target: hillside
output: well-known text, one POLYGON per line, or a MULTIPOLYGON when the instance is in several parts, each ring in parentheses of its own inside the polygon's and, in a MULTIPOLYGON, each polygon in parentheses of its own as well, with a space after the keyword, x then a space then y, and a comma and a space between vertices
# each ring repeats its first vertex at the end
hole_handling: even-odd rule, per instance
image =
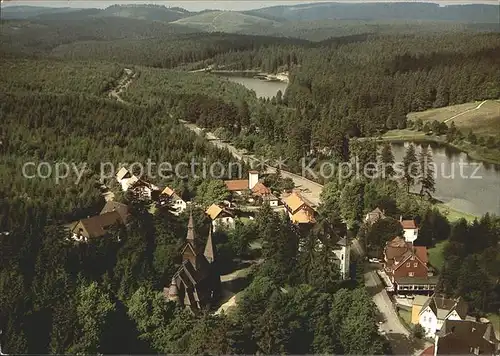
POLYGON ((498 6, 492 5, 453 5, 441 7, 437 4, 423 3, 370 3, 358 4, 336 3, 322 3, 314 4, 302 4, 290 6, 276 6, 254 10, 251 13, 256 16, 262 16, 285 19, 289 21, 310 21, 327 19, 362 20, 416 20, 439 21, 453 21, 471 23, 494 23, 498 24, 498 6))
POLYGON ((150 21, 171 22, 192 15, 189 11, 176 7, 171 8, 160 5, 145 4, 137 5, 132 4, 130 5, 113 5, 103 9, 91 8, 93 9, 83 9, 62 7, 60 8, 31 6, 6 6, 2 8, 2 19, 8 20, 15 19, 30 19, 45 20, 64 19, 81 20, 93 17, 118 17, 150 21))
POLYGON ((170 8, 158 5, 113 5, 101 11, 97 16, 104 17, 114 16, 121 17, 132 18, 151 21, 170 22, 178 20, 191 15, 190 11, 180 8, 170 8))
POLYGON ((257 26, 264 27, 276 27, 280 25, 280 23, 275 21, 264 18, 231 11, 215 11, 211 12, 207 12, 188 17, 176 21, 173 23, 185 25, 204 31, 211 32, 240 32, 249 27, 257 26))

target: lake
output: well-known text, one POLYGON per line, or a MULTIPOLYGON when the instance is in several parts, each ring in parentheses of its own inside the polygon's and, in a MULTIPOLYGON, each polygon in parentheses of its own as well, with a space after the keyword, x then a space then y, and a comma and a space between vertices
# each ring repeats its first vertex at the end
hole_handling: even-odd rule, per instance
MULTIPOLYGON (((433 160, 437 164, 436 179, 436 191, 433 196, 442 201, 452 208, 475 215, 482 215, 488 212, 500 215, 500 166, 484 163, 470 159, 467 155, 453 148, 435 143, 427 143, 433 154, 433 160)), ((396 162, 400 162, 405 154, 406 148, 410 143, 391 143, 396 162)), ((421 147, 422 143, 414 143, 418 152, 421 147)))
POLYGON ((279 89, 284 94, 288 84, 284 82, 263 80, 251 77, 247 77, 226 75, 216 74, 234 82, 243 85, 249 89, 254 91, 257 97, 270 98, 274 97, 279 89))

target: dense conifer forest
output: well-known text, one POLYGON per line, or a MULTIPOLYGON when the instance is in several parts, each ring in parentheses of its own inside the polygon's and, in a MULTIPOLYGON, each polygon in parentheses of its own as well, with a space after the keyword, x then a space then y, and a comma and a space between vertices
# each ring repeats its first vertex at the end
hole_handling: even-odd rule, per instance
MULTIPOLYGON (((186 128, 178 119, 209 129, 251 153, 268 157, 288 157, 288 169, 295 170, 301 157, 342 162, 356 156, 367 161, 395 161, 388 147, 379 154, 371 138, 389 130, 421 125, 407 122, 408 112, 500 97, 500 37, 489 25, 433 22, 431 28, 398 32, 402 25, 377 21, 368 29, 365 21, 349 20, 344 26, 304 22, 284 23, 280 33, 269 29, 248 29, 247 34, 205 33, 173 21, 193 15, 187 11, 142 7, 127 9, 135 16, 122 16, 122 7, 112 7, 105 11, 84 10, 49 14, 37 9, 1 22, 0 53, 4 59, 0 65, 0 343, 6 354, 93 353, 278 354, 390 354, 387 341, 378 331, 376 307, 363 281, 363 262, 354 260, 353 280, 342 281, 328 248, 342 237, 334 227, 345 221, 370 252, 380 250, 395 231, 390 222, 369 233, 361 223, 366 212, 381 206, 394 221, 401 215, 416 218, 421 226, 420 244, 430 247, 447 240, 439 289, 451 295, 462 295, 470 304, 475 317, 498 311, 500 218, 487 215, 472 223, 461 220, 452 224, 432 205, 433 183, 428 181, 418 196, 408 192, 417 182, 354 178, 344 182, 326 181, 316 227, 300 233, 266 205, 256 212, 255 220, 237 224, 234 231, 219 231, 214 235, 223 272, 231 272, 239 262, 251 259, 260 263, 249 269, 247 289, 235 296, 238 306, 226 314, 206 311, 195 316, 167 301, 162 293, 179 263, 178 250, 185 240, 188 212, 174 217, 168 208, 154 207, 123 194, 116 197, 130 206, 131 218, 126 227, 114 229, 104 238, 81 244, 68 239, 67 223, 99 213, 104 204, 101 183, 98 176, 101 162, 188 162, 194 159, 227 164, 235 160, 228 151, 219 149, 186 128), (205 68, 289 73, 290 82, 286 91, 271 99, 258 99, 254 92, 212 74, 188 72, 205 68), (81 180, 25 179, 21 173, 24 162, 86 162, 81 180), (135 76, 118 103, 109 94, 126 74, 126 68, 135 76), (327 38, 330 26, 337 27, 336 37, 327 38), (279 38, 293 32, 295 38, 279 38), (143 16, 158 16, 144 21, 143 16)), ((200 178, 154 180, 159 186, 171 185, 185 198, 203 202, 200 178)), ((193 209, 197 237, 204 243, 210 222, 200 208, 193 209)), ((432 130, 441 131, 453 142, 470 139, 467 133, 437 123, 432 130)), ((499 137, 474 141, 493 150, 500 148, 499 137)), ((260 15, 281 22, 282 8, 260 15)), ((279 174, 266 179, 279 182, 279 174)))

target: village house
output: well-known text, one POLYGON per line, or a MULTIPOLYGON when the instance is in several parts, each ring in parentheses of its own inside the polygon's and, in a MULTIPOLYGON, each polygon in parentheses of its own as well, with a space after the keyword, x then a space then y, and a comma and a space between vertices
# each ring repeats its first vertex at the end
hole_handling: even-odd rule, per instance
POLYGON ((403 220, 402 216, 400 216, 400 222, 404 231, 404 235, 405 239, 406 242, 413 243, 417 240, 418 236, 418 228, 416 224, 415 220, 403 220))
POLYGON ((101 215, 111 212, 116 211, 120 216, 123 222, 126 223, 129 215, 129 209, 127 205, 125 204, 114 201, 107 201, 101 211, 100 214, 101 215))
POLYGON ((187 207, 187 203, 172 189, 166 186, 163 191, 160 193, 159 198, 160 205, 170 204, 173 211, 172 212, 174 215, 178 215, 184 211, 185 211, 187 207))
POLYGON ((134 175, 129 171, 126 168, 122 167, 116 175, 117 182, 119 183, 121 187, 123 192, 131 191, 136 198, 140 200, 155 200, 158 198, 160 189, 155 184, 150 183, 145 180, 134 175))
POLYGON ((212 225, 215 232, 218 228, 226 227, 232 229, 235 227, 234 215, 231 211, 224 207, 214 204, 210 205, 205 212, 210 218, 212 221, 212 225))
POLYGON ((112 201, 107 201, 99 215, 90 217, 76 221, 69 225, 70 233, 73 240, 81 242, 86 242, 90 239, 105 236, 109 228, 126 224, 129 214, 128 207, 127 205, 112 201))
POLYGON ((289 195, 282 199, 284 205, 291 222, 295 224, 311 224, 316 222, 315 217, 315 212, 313 208, 312 209, 312 204, 296 191, 294 191, 289 195))
POLYGON ((446 320, 441 329, 435 336, 434 344, 422 352, 421 355, 429 356, 446 355, 499 355, 499 341, 496 337, 493 325, 489 322, 480 322, 472 320, 446 320))
POLYGON ((128 191, 131 191, 135 198, 139 200, 157 200, 160 194, 160 190, 157 186, 142 179, 139 179, 133 183, 129 185, 128 191))
POLYGON ((133 184, 139 180, 139 178, 138 177, 134 175, 124 167, 121 167, 116 176, 117 181, 120 185, 122 189, 122 191, 126 192, 132 184, 133 184))
POLYGON ((243 195, 246 192, 253 189, 259 181, 259 175, 258 171, 252 170, 248 172, 248 179, 228 180, 224 181, 225 184, 229 192, 233 194, 243 195))
POLYGON ((382 219, 384 219, 386 218, 385 214, 385 211, 381 210, 377 207, 372 211, 368 213, 367 214, 365 218, 365 223, 371 226, 372 225, 376 222, 382 219))
POLYGON ((437 278, 428 267, 427 247, 415 246, 411 243, 407 242, 401 237, 397 237, 387 243, 384 252, 384 270, 393 286, 395 291, 417 291, 424 292, 433 291, 437 282, 437 278))
POLYGON ((350 278, 350 244, 345 237, 338 241, 337 245, 333 251, 336 257, 336 263, 338 264, 340 273, 343 280, 346 280, 350 278))
POLYGON ((87 242, 89 239, 101 237, 107 234, 109 228, 113 226, 123 225, 124 223, 120 214, 116 211, 112 211, 110 212, 80 220, 73 223, 70 229, 72 239, 82 242, 87 242))
POLYGON ((272 207, 277 207, 279 204, 279 200, 276 196, 272 194, 271 190, 267 187, 261 182, 259 181, 251 190, 253 196, 259 199, 264 203, 268 204, 272 207))
POLYGON ((435 337, 436 332, 440 330, 446 320, 466 320, 468 309, 467 303, 461 298, 451 299, 447 298, 443 295, 434 294, 430 297, 418 296, 414 299, 412 307, 412 318, 411 322, 414 324, 420 324, 424 329, 426 333, 426 336, 435 337))
POLYGON ((170 286, 164 288, 164 294, 167 299, 178 303, 182 306, 194 312, 198 312, 212 305, 215 300, 220 296, 221 286, 220 276, 217 270, 216 263, 216 251, 212 239, 212 233, 210 228, 207 241, 204 247, 198 243, 195 234, 192 214, 189 219, 186 241, 180 251, 181 264, 172 277, 170 286))

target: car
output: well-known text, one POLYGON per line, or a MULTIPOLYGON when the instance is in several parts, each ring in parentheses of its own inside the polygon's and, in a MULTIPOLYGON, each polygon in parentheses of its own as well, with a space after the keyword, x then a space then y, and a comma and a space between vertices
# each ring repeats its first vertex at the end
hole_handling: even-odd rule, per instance
POLYGON ((369 258, 369 262, 372 263, 380 263, 380 260, 376 258, 369 258))

